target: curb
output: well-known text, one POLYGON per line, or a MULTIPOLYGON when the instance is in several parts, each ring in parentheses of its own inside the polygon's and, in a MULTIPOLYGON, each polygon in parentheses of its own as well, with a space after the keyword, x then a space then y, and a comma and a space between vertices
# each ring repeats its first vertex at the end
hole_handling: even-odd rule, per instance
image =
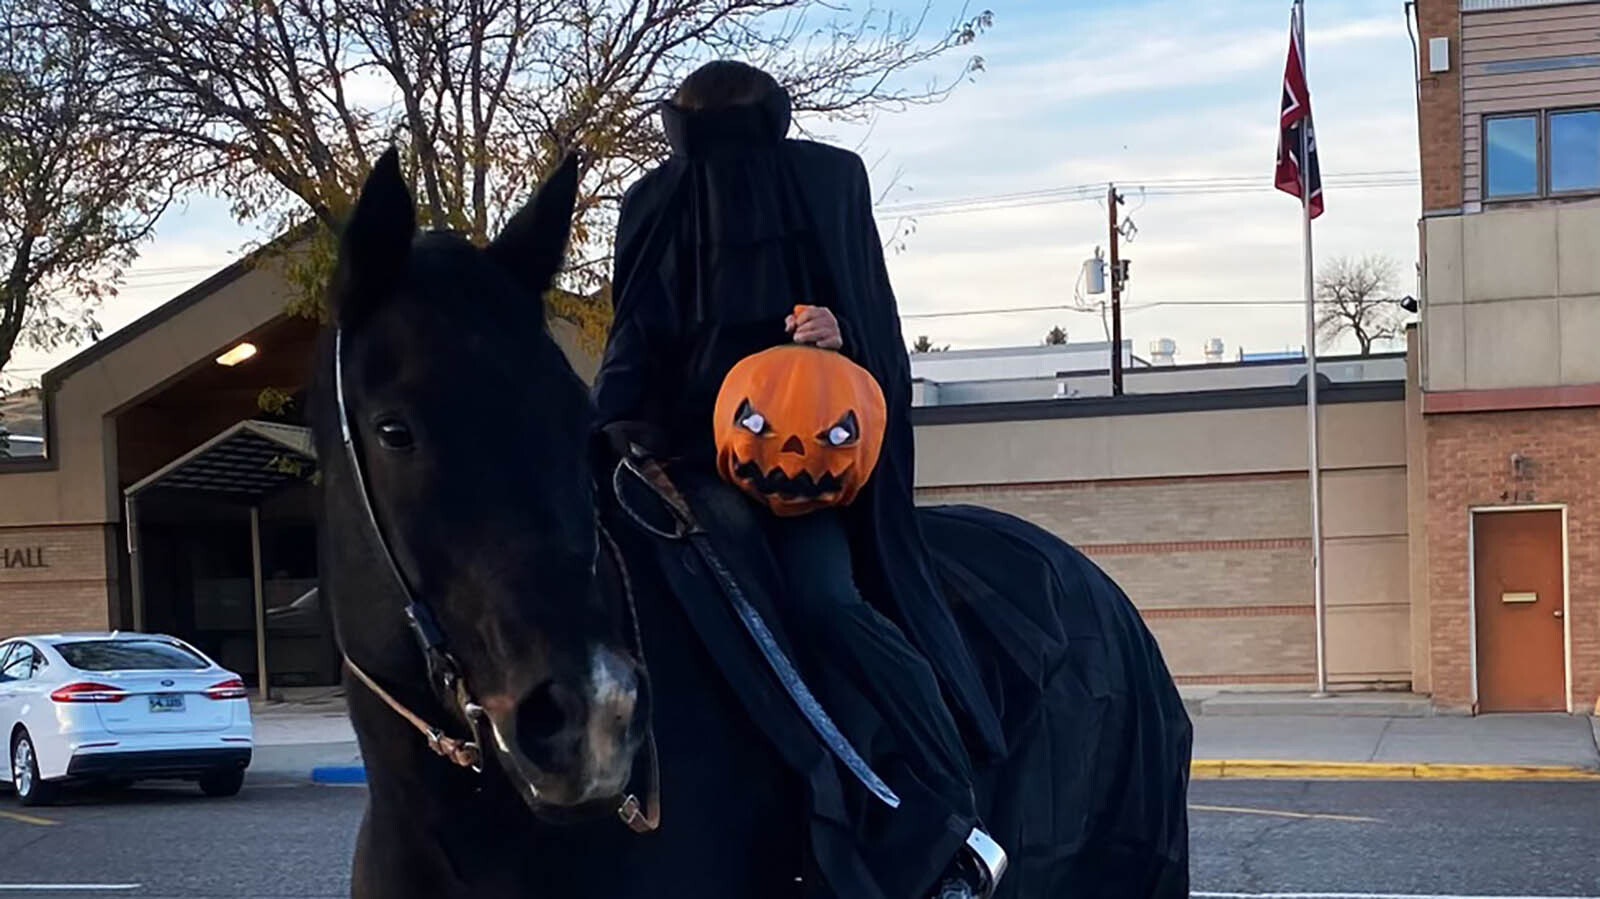
POLYGON ((1558 766, 1521 766, 1474 764, 1319 762, 1313 761, 1215 760, 1194 760, 1191 766, 1191 778, 1198 780, 1230 779, 1249 780, 1415 780, 1449 782, 1553 782, 1600 781, 1600 771, 1585 768, 1558 766))
POLYGON ((319 766, 312 769, 310 773, 311 783, 329 785, 363 785, 367 783, 365 768, 360 765, 346 765, 344 766, 319 766))

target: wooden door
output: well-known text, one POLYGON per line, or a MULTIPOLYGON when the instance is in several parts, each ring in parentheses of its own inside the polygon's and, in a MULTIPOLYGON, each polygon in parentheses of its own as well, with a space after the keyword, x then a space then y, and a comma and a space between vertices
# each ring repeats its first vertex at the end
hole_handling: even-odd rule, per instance
POLYGON ((1562 514, 1558 509, 1479 513, 1474 516, 1474 570, 1479 710, 1485 712, 1567 712, 1566 694, 1564 549, 1562 514))

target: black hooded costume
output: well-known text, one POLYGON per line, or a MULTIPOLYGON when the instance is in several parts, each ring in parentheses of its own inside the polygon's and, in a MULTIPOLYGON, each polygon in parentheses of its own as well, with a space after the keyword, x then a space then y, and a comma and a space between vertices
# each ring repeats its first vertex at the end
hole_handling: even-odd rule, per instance
POLYGON ((634 186, 623 201, 617 236, 613 328, 593 392, 601 426, 691 470, 714 470, 712 409, 725 375, 743 356, 793 341, 784 324, 796 303, 826 307, 839 319, 844 354, 868 370, 882 386, 889 409, 884 450, 874 475, 854 504, 843 510, 859 592, 897 624, 932 666, 978 765, 1000 758, 1005 752, 1000 722, 983 686, 976 664, 941 593, 914 514, 910 363, 872 212, 868 176, 860 157, 845 150, 785 137, 790 125, 789 98, 779 91, 758 104, 692 112, 664 103, 663 120, 673 155, 634 186))

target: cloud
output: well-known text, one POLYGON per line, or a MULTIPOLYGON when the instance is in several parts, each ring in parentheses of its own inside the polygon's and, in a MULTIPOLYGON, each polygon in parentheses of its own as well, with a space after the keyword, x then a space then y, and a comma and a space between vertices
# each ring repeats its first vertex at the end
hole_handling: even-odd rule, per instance
MULTIPOLYGON (((884 118, 865 143, 868 157, 885 156, 879 170, 904 173, 896 204, 1117 181, 1140 233, 1123 253, 1136 261, 1129 303, 1238 298, 1289 301, 1282 307, 1154 306, 1127 313, 1126 325, 1138 348, 1157 336, 1171 336, 1195 355, 1206 337, 1221 336, 1232 346, 1299 346, 1303 341, 1303 269, 1299 204, 1270 189, 1288 15, 1274 5, 1235 3, 1097 7, 996 24, 1008 36, 984 48, 989 70, 943 104, 884 118), (1196 196, 1139 196, 1139 183, 1218 176, 1245 177, 1256 191, 1196 196)), ((1403 21, 1388 5, 1356 3, 1337 17, 1313 18, 1307 48, 1329 211, 1316 224, 1317 259, 1374 252, 1395 256, 1405 270, 1416 253, 1417 188, 1340 187, 1340 173, 1415 171, 1417 160, 1410 48, 1403 21)), ((1108 240, 1103 200, 920 218, 906 251, 889 260, 902 310, 905 314, 1070 303, 1080 265, 1108 240)), ((1059 318, 1073 334, 1098 340, 1101 325, 1093 315, 1063 312, 907 320, 906 331, 962 346, 1032 343, 1059 318)))

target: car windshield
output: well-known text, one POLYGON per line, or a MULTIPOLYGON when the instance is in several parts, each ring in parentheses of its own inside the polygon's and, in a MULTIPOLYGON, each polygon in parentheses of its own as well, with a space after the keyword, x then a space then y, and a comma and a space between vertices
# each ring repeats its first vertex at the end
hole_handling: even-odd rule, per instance
POLYGON ((199 670, 209 667, 209 662, 190 651, 171 643, 155 640, 95 640, 59 644, 55 647, 71 667, 86 671, 141 670, 199 670))

